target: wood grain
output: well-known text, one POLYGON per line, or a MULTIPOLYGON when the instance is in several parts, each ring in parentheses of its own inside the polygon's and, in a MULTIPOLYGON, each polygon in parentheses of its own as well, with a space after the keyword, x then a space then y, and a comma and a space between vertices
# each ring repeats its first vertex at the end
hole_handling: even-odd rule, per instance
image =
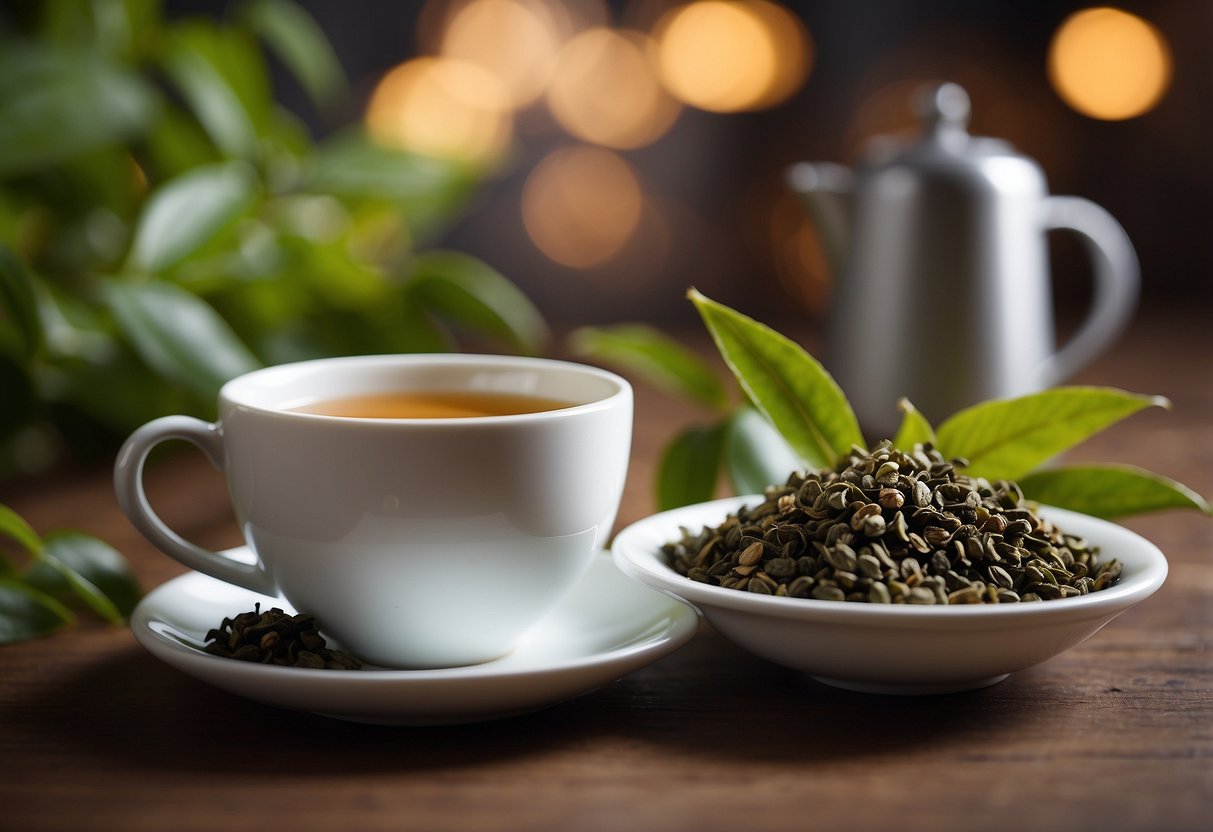
MULTIPOLYGON (((1171 559, 1172 574, 1163 590, 1078 648, 984 691, 927 698, 878 697, 835 690, 753 657, 705 629, 688 647, 604 689, 532 715, 478 725, 421 729, 369 727, 272 709, 210 688, 155 661, 126 632, 91 623, 42 641, 0 648, 0 830, 422 829, 435 830, 557 829, 566 830, 664 829, 1201 830, 1213 829, 1213 520, 1170 512, 1125 524, 1156 542, 1171 559)), ((1140 321, 1115 352, 1083 375, 1081 381, 1167 395, 1175 410, 1140 415, 1080 448, 1074 459, 1111 459, 1148 466, 1213 495, 1213 339, 1198 316, 1140 321)), ((147 588, 183 571, 144 542, 122 517, 113 499, 106 470, 0 485, 0 499, 22 512, 40 531, 72 525, 101 535, 127 553, 147 588)), ((194 454, 171 457, 152 472, 149 490, 158 509, 187 536, 209 547, 238 543, 220 477, 194 454)), ((638 394, 634 460, 620 522, 630 522, 650 512, 654 461, 664 440, 699 413, 643 388, 638 394)))

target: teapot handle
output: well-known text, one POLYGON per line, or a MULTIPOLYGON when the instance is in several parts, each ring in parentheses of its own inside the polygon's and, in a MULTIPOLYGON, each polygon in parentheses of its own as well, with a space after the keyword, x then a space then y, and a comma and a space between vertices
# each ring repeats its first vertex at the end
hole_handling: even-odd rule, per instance
POLYGON ((1130 318, 1138 296, 1140 277, 1139 263, 1128 235, 1110 213, 1095 203, 1075 196, 1049 196, 1044 203, 1044 228, 1074 231, 1084 239, 1094 267, 1094 298, 1091 312, 1076 333, 1058 352, 1046 360, 1041 368, 1041 384, 1051 386, 1067 379, 1092 360, 1124 329, 1130 318))

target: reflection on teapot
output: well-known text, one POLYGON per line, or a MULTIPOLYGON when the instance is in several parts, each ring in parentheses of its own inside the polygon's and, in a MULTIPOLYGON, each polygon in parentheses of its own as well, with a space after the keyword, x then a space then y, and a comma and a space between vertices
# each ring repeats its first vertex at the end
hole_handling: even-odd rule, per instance
POLYGON ((1002 141, 968 135, 969 98, 962 88, 949 82, 928 88, 922 95, 923 136, 908 146, 882 136, 856 172, 832 163, 799 163, 789 170, 789 182, 805 201, 835 275, 835 299, 830 315, 826 362, 873 439, 893 435, 900 421, 895 402, 905 395, 935 424, 976 400, 1025 394, 1063 381, 1100 353, 1127 324, 1138 294, 1139 268, 1130 240, 1116 220, 1097 204, 1073 196, 1049 196, 1040 166, 1002 141), (1055 346, 1045 232, 1055 229, 1075 231, 1085 240, 1094 265, 1095 291, 1092 311, 1075 335, 1058 351, 1055 346))

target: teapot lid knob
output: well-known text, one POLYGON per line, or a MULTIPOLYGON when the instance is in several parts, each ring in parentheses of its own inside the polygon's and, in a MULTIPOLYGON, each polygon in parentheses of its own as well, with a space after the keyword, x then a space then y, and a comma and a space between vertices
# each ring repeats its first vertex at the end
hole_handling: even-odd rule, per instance
POLYGON ((922 123, 920 138, 908 142, 896 136, 878 136, 869 141, 864 167, 876 167, 893 164, 915 168, 945 166, 970 166, 983 164, 989 158, 1012 157, 1028 160, 1014 151, 1010 144, 1000 139, 969 135, 968 128, 970 113, 970 97, 963 87, 953 82, 941 82, 918 88, 914 96, 914 108, 922 123))
POLYGON ((919 115, 923 120, 924 132, 928 135, 936 135, 964 133, 968 124, 970 113, 970 100, 966 91, 958 84, 951 82, 945 82, 923 88, 919 94, 917 110, 919 115))

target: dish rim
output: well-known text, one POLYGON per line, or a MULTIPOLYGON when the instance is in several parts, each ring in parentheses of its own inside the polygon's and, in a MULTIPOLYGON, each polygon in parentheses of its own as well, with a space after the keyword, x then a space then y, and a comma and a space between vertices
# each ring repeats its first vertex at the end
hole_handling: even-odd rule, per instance
POLYGON ((653 514, 622 529, 610 545, 617 567, 633 579, 701 607, 786 618, 877 625, 881 622, 1011 621, 1031 622, 1060 617, 1094 617, 1122 611, 1152 595, 1165 582, 1169 569, 1165 555, 1151 542, 1124 527, 1107 520, 1051 506, 1039 505, 1039 512, 1069 533, 1088 539, 1101 547, 1101 554, 1120 559, 1126 568, 1121 580, 1112 587, 1082 596, 1027 603, 943 605, 878 604, 761 595, 696 582, 677 573, 664 560, 652 540, 663 532, 667 541, 678 534, 679 526, 697 527, 721 520, 731 511, 764 499, 762 495, 746 495, 713 500, 653 514), (1131 554, 1109 552, 1105 536, 1131 545, 1131 554), (708 518, 707 523, 700 519, 678 522, 680 517, 708 518), (1092 526, 1094 535, 1085 529, 1074 530, 1074 526, 1092 526))

